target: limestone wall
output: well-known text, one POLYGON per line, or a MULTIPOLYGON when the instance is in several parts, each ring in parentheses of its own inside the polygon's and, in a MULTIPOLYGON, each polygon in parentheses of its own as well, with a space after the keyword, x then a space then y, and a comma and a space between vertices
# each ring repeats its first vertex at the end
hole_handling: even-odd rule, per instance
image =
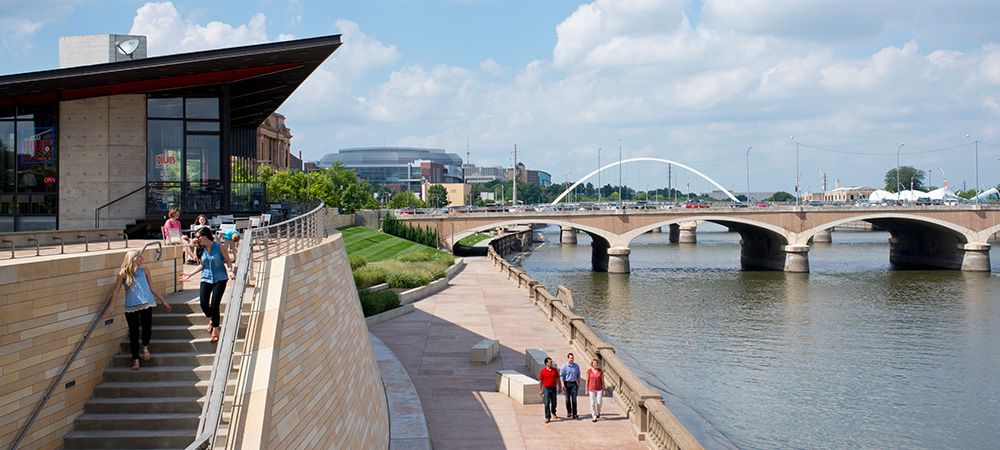
MULTIPOLYGON (((84 254, 46 257, 2 262, 0 266, 0 448, 8 448, 22 428, 111 293, 125 250, 112 250, 84 254)), ((19 448, 44 449, 60 447, 64 435, 72 429, 73 419, 82 412, 84 403, 92 397, 94 386, 99 383, 119 344, 128 333, 120 304, 111 324, 100 323, 21 443, 19 448)), ((157 288, 165 295, 174 291, 175 268, 183 267, 178 246, 163 248, 163 260, 156 262, 154 250, 147 250, 143 257, 157 288)))
POLYGON ((337 228, 353 225, 355 225, 355 214, 339 214, 335 208, 328 208, 326 216, 326 231, 331 234, 335 233, 337 228))
POLYGON ((335 233, 318 246, 289 256, 277 258, 268 263, 259 279, 260 292, 255 299, 247 337, 248 357, 241 373, 237 396, 243 406, 234 411, 228 448, 387 448, 389 441, 388 413, 383 388, 341 236, 335 233))
MULTIPOLYGON (((59 111, 58 144, 59 158, 59 229, 94 228, 94 209, 144 185, 146 181, 146 108, 145 95, 118 95, 60 102, 59 111)), ((140 191, 102 212, 102 227, 120 226, 145 216, 145 197, 140 191)))

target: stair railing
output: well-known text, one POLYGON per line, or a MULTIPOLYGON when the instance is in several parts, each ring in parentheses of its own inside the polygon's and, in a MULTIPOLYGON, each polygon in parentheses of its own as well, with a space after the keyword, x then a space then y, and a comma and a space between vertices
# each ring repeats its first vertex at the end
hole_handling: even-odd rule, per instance
MULTIPOLYGON (((22 428, 10 447, 10 450, 16 450, 20 443, 28 431, 43 409, 45 405, 75 360, 98 325, 102 320, 112 302, 107 301, 95 316, 85 334, 56 377, 36 407, 32 415, 22 428)), ((159 261, 162 257, 162 244, 158 241, 154 241, 145 244, 140 251, 141 255, 149 245, 156 245, 156 260, 159 261)))
POLYGON ((145 184, 138 188, 111 201, 96 208, 95 211, 95 228, 100 228, 100 213, 101 209, 107 208, 116 203, 129 197, 138 192, 147 189, 145 184))
POLYGON ((187 450, 206 449, 214 447, 222 417, 226 388, 230 375, 239 330, 243 298, 252 268, 255 246, 263 250, 265 261, 291 252, 282 253, 278 251, 272 253, 268 251, 271 245, 278 245, 286 250, 291 249, 306 248, 322 241, 324 235, 325 215, 325 204, 321 203, 318 207, 303 215, 271 226, 247 229, 239 245, 235 266, 235 280, 231 280, 234 284, 225 293, 223 299, 226 309, 210 381, 195 440, 188 446, 187 450))

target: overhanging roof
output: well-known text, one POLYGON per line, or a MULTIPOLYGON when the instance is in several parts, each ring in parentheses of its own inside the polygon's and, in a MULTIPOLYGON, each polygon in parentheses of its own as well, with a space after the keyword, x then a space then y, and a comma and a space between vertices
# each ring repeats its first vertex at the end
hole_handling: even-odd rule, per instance
POLYGON ((230 124, 234 127, 256 127, 270 114, 275 111, 302 82, 341 45, 340 34, 306 39, 163 56, 127 61, 0 76, 0 106, 30 105, 110 95, 167 92, 178 90, 227 84, 230 88, 230 124))

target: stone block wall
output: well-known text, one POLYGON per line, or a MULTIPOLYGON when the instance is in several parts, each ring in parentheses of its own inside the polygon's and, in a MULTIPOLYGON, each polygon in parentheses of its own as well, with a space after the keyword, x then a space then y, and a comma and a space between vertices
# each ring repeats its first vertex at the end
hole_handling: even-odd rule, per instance
MULTIPOLYGON (((84 254, 46 257, 29 260, 4 261, 0 267, 0 448, 9 447, 79 342, 110 294, 126 250, 112 250, 84 254)), ((64 435, 72 429, 74 418, 82 412, 84 403, 92 397, 94 386, 101 381, 104 372, 128 332, 120 303, 111 324, 100 323, 21 443, 20 448, 43 449, 60 448, 64 435)), ((143 255, 158 291, 165 295, 174 291, 175 268, 183 267, 179 247, 165 247, 161 261, 155 261, 155 251, 150 249, 143 255)))
MULTIPOLYGON (((59 229, 94 228, 94 209, 144 185, 146 181, 146 103, 144 95, 118 95, 60 102, 59 110, 59 229)), ((102 211, 101 227, 122 226, 145 215, 145 200, 143 192, 139 192, 102 211)))
POLYGON ((381 380, 341 236, 337 233, 311 249, 273 260, 261 280, 261 296, 255 302, 258 316, 251 319, 251 328, 247 337, 249 357, 245 366, 248 384, 240 386, 242 409, 234 411, 230 447, 238 448, 389 448, 388 410, 381 380))

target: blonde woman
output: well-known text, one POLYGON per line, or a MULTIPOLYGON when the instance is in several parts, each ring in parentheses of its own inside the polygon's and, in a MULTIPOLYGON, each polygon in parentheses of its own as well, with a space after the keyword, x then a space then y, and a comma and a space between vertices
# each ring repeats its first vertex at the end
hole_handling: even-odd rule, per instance
POLYGON ((604 374, 603 370, 599 365, 597 359, 592 359, 590 368, 587 373, 587 389, 589 397, 592 421, 597 422, 600 417, 603 393, 605 387, 604 382, 604 374))
POLYGON ((154 288, 149 272, 142 267, 143 258, 140 252, 134 250, 127 252, 118 275, 114 289, 108 301, 110 305, 106 316, 111 316, 114 310, 115 300, 122 286, 125 286, 125 315, 129 330, 129 336, 132 361, 132 370, 136 371, 140 370, 140 332, 141 337, 142 360, 147 362, 151 359, 149 348, 151 338, 152 310, 159 302, 169 312, 172 308, 154 288))

